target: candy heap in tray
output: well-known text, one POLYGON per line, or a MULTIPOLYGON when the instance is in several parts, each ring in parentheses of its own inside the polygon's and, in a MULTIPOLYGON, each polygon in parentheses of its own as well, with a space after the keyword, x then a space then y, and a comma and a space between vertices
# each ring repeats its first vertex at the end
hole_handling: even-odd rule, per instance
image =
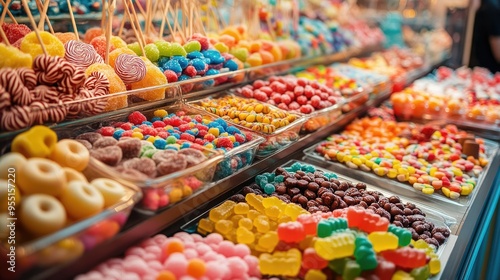
MULTIPOLYGON (((228 200, 210 210, 207 217, 200 220, 196 229, 206 237, 197 234, 177 233, 170 239, 161 234, 127 250, 123 259, 109 260, 88 273, 78 276, 79 280, 90 279, 118 274, 141 277, 145 279, 169 279, 187 276, 211 279, 258 278, 274 276, 307 279, 331 279, 336 276, 341 276, 345 279, 374 276, 381 277, 413 277, 417 279, 425 279, 440 272, 440 261, 434 249, 444 243, 450 232, 446 227, 435 227, 421 215, 412 214, 407 218, 418 217, 413 223, 418 230, 409 231, 375 211, 376 199, 369 201, 370 206, 351 203, 333 210, 319 211, 311 214, 298 204, 287 201, 277 195, 258 194, 254 192, 247 192, 246 196, 235 197, 238 201, 228 200), (422 240, 411 240, 417 232, 422 232, 422 240), (435 236, 423 239, 426 234, 435 236)), ((278 169, 273 173, 266 173, 255 179, 269 178, 263 190, 270 194, 269 185, 284 186, 286 181, 303 173, 311 179, 310 184, 321 178, 326 183, 336 184, 340 179, 335 174, 321 171, 310 165, 295 163, 290 166, 278 169)), ((359 192, 367 187, 361 183, 350 187, 359 192)), ((412 212, 421 211, 414 205, 408 204, 412 212)), ((258 185, 254 190, 262 190, 258 185)))
POLYGON ((458 129, 453 125, 418 125, 405 122, 385 121, 378 117, 370 118, 366 117, 350 123, 342 133, 333 135, 316 147, 316 151, 328 161, 340 162, 350 168, 367 172, 372 172, 380 176, 407 183, 417 190, 425 194, 441 193, 447 197, 454 199, 472 194, 484 167, 488 162, 485 151, 484 141, 458 129))
POLYGON ((393 94, 391 98, 396 116, 405 119, 416 118, 414 119, 445 118, 467 122, 473 122, 481 124, 496 125, 500 122, 499 107, 500 109, 500 76, 497 72, 496 76, 485 69, 481 68, 467 69, 469 68, 461 68, 454 71, 445 67, 441 67, 431 76, 415 81, 412 87, 408 88, 401 92, 393 94))

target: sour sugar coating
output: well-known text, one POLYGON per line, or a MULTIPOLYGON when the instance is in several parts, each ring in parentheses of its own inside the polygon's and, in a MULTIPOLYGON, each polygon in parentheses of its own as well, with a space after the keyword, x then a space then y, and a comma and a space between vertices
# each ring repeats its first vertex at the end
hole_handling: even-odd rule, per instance
MULTIPOLYGON (((138 89, 157 86, 166 85, 168 82, 165 76, 161 70, 146 58, 142 58, 145 63, 146 67, 146 73, 145 77, 141 80, 137 82, 131 84, 131 89, 138 89)), ((142 93, 134 94, 139 98, 150 101, 156 100, 160 100, 165 98, 165 91, 164 87, 159 89, 146 91, 142 93)))
MULTIPOLYGON (((109 87, 109 93, 111 94, 116 93, 125 92, 127 89, 124 83, 116 73, 112 67, 106 64, 102 63, 93 64, 86 69, 85 74, 88 78, 93 72, 98 72, 104 75, 109 81, 110 86, 109 87)), ((120 97, 107 98, 107 105, 105 111, 111 111, 122 108, 128 106, 127 96, 118 96, 120 97)))
MULTIPOLYGON (((55 56, 64 57, 65 53, 64 46, 60 40, 50 33, 45 31, 39 32, 41 38, 43 42, 48 55, 55 56)), ((22 39, 20 47, 21 51, 22 51, 31 55, 34 60, 38 55, 44 54, 44 53, 35 33, 36 32, 30 32, 22 39)))

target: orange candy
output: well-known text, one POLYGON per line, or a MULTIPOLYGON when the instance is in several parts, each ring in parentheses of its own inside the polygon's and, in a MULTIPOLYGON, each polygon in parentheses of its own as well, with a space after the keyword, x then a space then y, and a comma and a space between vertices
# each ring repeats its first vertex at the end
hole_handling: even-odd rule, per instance
POLYGON ((187 268, 187 273, 191 276, 195 278, 203 277, 206 271, 206 266, 204 261, 203 260, 194 258, 194 259, 189 260, 189 262, 187 268))
POLYGON ((173 253, 180 252, 178 253, 183 253, 184 251, 184 244, 179 240, 175 240, 175 239, 173 240, 165 246, 164 250, 167 256, 168 256, 173 253))
MULTIPOLYGON (((97 63, 88 67, 85 73, 87 77, 94 72, 99 72, 105 75, 108 79, 110 83, 110 94, 124 92, 127 90, 126 86, 116 73, 112 67, 106 64, 102 63, 97 63)), ((123 108, 128 106, 127 97, 126 95, 113 98, 108 98, 108 103, 105 109, 107 111, 112 111, 118 109, 123 108)))
POLYGON ((252 67, 259 66, 263 64, 263 58, 262 58, 260 53, 253 53, 247 58, 246 62, 252 67))
POLYGON ((89 43, 95 38, 99 36, 103 35, 103 32, 101 28, 95 27, 87 30, 84 37, 84 42, 89 43))
POLYGON ((114 68, 116 59, 117 59, 119 55, 124 54, 136 55, 134 51, 133 51, 127 47, 123 47, 113 50, 109 55, 109 65, 114 68))
MULTIPOLYGON (((150 62, 147 58, 141 57, 145 61, 147 70, 146 75, 143 80, 131 84, 131 89, 138 89, 157 86, 166 85, 168 82, 165 76, 161 70, 156 66, 150 62)), ((134 95, 145 100, 151 101, 156 100, 160 100, 165 98, 165 91, 164 87, 159 89, 146 91, 134 95)))
POLYGON ((74 33, 70 32, 62 33, 59 32, 54 34, 55 36, 56 37, 64 44, 69 41, 72 40, 76 40, 76 35, 74 33))
POLYGON ((168 271, 161 271, 156 278, 156 280, 175 280, 177 279, 175 275, 172 272, 168 271))
POLYGON ((259 52, 262 59, 262 64, 269 64, 275 62, 273 54, 267 51, 262 50, 260 51, 259 52))

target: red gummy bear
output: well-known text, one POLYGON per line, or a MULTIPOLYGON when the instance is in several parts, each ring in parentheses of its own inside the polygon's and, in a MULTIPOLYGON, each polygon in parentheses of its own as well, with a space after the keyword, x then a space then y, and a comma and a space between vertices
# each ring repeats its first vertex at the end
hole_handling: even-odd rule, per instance
POLYGON ((279 240, 281 240, 288 243, 298 243, 305 239, 306 235, 306 233, 303 226, 300 222, 288 222, 279 225, 277 231, 278 236, 279 240))
POLYGON ((389 224, 389 220, 385 218, 379 216, 373 213, 371 213, 363 209, 353 207, 349 207, 347 211, 347 217, 349 229, 355 227, 365 232, 369 233, 377 231, 387 231, 389 224))
POLYGON ((424 251, 408 247, 404 247, 395 250, 391 250, 385 251, 381 253, 384 259, 393 263, 399 267, 412 269, 424 266, 427 262, 427 258, 424 251))
POLYGON ((302 267, 306 269, 313 269, 320 270, 327 267, 328 263, 329 262, 325 260, 319 256, 316 252, 314 248, 310 247, 306 249, 305 249, 303 253, 302 262, 302 267))

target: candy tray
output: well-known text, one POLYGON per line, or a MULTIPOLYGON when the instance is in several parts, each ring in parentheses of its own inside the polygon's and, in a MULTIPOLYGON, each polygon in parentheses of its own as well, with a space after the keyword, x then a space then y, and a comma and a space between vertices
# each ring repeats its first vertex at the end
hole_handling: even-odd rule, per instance
POLYGON ((355 80, 368 90, 371 90, 370 97, 373 98, 377 98, 380 96, 384 96, 389 93, 392 89, 392 85, 390 80, 387 76, 363 69, 355 67, 351 65, 342 63, 336 63, 332 65, 335 70, 344 75, 350 78, 355 80))
MULTIPOLYGON (((266 140, 260 144, 256 153, 256 158, 262 158, 274 153, 295 142, 299 139, 299 133, 303 124, 306 120, 302 114, 296 114, 298 119, 286 126, 282 127, 271 133, 265 133, 261 131, 255 131, 241 125, 233 123, 232 121, 227 121, 243 131, 250 131, 266 140)), ((186 103, 189 106, 201 110, 200 104, 205 100, 212 100, 233 95, 226 92, 223 92, 213 95, 207 98, 190 101, 186 103)), ((274 110, 284 111, 271 105, 257 101, 255 102, 265 105, 274 110)), ((220 116, 213 113, 205 111, 205 113, 216 118, 220 116)))
MULTIPOLYGON (((19 231, 21 220, 17 219, 15 222, 16 226, 16 244, 7 244, 7 240, 1 240, 0 250, 2 263, 8 262, 10 257, 6 254, 11 254, 12 245, 15 249, 16 274, 20 275, 37 267, 41 268, 45 268, 58 265, 78 258, 86 252, 97 246, 101 243, 115 236, 125 224, 135 204, 141 200, 142 194, 138 188, 131 184, 122 182, 126 193, 122 199, 115 204, 105 209, 100 213, 91 217, 72 224, 52 234, 38 238, 31 238, 19 231)), ((95 168, 91 165, 83 172, 89 180, 101 177, 95 173, 95 168)))
MULTIPOLYGON (((403 196, 399 196, 403 204, 404 203, 409 202, 414 204, 426 214, 426 220, 432 222, 437 227, 444 227, 450 230, 451 234, 455 234, 457 222, 455 218, 446 215, 429 208, 403 196)), ((209 209, 190 221, 180 226, 180 230, 190 233, 196 233, 200 234, 197 230, 198 223, 200 219, 208 217, 211 209, 209 209)), ((395 196, 394 194, 386 190, 381 189, 367 183, 367 190, 377 191, 387 197, 395 196)), ((441 256, 445 250, 449 250, 448 245, 448 238, 447 241, 439 247, 436 253, 441 256)), ((337 174, 340 181, 349 181, 355 184, 355 183, 362 182, 339 174, 337 174)), ((305 164, 303 162, 295 160, 291 160, 281 166, 282 167, 289 167, 295 163, 305 164)), ((253 179, 233 189, 240 190, 251 183, 253 183, 255 178, 251 178, 253 179)), ((315 166, 314 167, 318 170, 331 173, 331 171, 315 166)), ((222 204, 222 202, 212 207, 214 208, 222 204)))
MULTIPOLYGON (((94 159, 90 161, 103 175, 132 183, 138 186, 143 190, 145 199, 148 192, 150 196, 155 192, 163 192, 168 194, 173 190, 181 188, 188 182, 198 182, 195 184, 201 184, 201 188, 230 175, 239 170, 253 163, 257 147, 264 139, 253 133, 249 132, 252 138, 252 140, 232 149, 224 154, 220 151, 204 148, 201 149, 208 159, 200 164, 190 167, 190 168, 153 179, 141 180, 134 178, 125 178, 110 167, 94 159)), ((111 125, 117 122, 126 121, 130 112, 122 112, 109 118, 104 122, 97 121, 77 126, 72 129, 64 129, 64 136, 69 137, 75 137, 80 134, 87 132, 93 132, 104 126, 111 125)), ((141 111, 149 120, 157 109, 163 109, 170 113, 182 111, 192 115, 200 115, 209 120, 213 120, 216 118, 203 111, 181 103, 155 108, 146 109, 141 111)), ((137 209, 149 213, 162 209, 147 207, 146 203, 141 203, 137 209)), ((170 202, 175 202, 177 199, 170 198, 170 202)), ((182 197, 186 197, 184 191, 182 197)), ((165 206, 169 206, 174 203, 170 203, 165 206)))
MULTIPOLYGON (((426 195, 419 191, 414 189, 411 185, 383 177, 380 177, 373 173, 352 169, 341 163, 326 160, 323 156, 316 152, 317 145, 304 150, 305 155, 304 158, 306 161, 353 178, 358 178, 364 182, 369 183, 378 187, 389 190, 394 193, 402 195, 434 209, 444 210, 447 213, 453 213, 454 217, 458 218, 462 217, 466 210, 471 204, 479 190, 485 177, 497 171, 490 169, 490 163, 485 167, 479 178, 476 186, 471 194, 467 196, 462 196, 455 200, 448 198, 442 194, 436 193, 430 195, 426 195)), ((485 140, 486 152, 487 159, 491 163, 498 150, 499 145, 491 141, 485 140)))

